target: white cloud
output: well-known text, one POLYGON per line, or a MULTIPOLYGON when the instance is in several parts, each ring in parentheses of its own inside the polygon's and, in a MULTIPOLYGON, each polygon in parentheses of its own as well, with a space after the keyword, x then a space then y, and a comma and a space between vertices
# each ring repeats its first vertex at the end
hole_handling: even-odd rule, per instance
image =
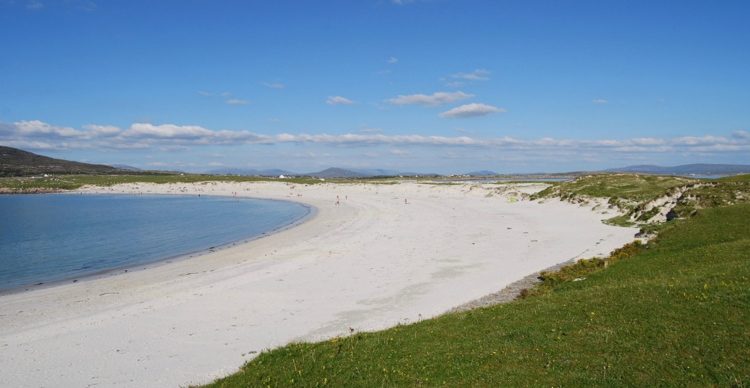
POLYGON ((214 144, 218 145, 223 144, 259 144, 268 143, 271 139, 269 136, 256 134, 248 131, 211 130, 198 126, 181 126, 170 124, 155 125, 147 123, 132 124, 130 129, 123 132, 123 137, 157 140, 169 140, 173 142, 179 142, 193 144, 201 144, 205 145, 214 144))
POLYGON ((387 63, 392 64, 394 64, 398 62, 398 59, 394 57, 390 57, 387 61, 387 63))
POLYGON ((364 128, 360 129, 360 132, 365 133, 382 133, 383 131, 382 129, 376 128, 364 128))
POLYGON ((710 135, 699 137, 686 136, 688 137, 680 137, 673 140, 674 144, 691 146, 711 144, 725 144, 730 142, 730 140, 726 138, 722 137, 717 137, 710 135))
POLYGON ((398 97, 387 99, 386 101, 392 104, 401 105, 408 105, 413 104, 433 106, 437 106, 443 104, 451 103, 467 99, 474 97, 474 95, 465 93, 460 91, 455 92, 437 92, 430 95, 421 94, 405 95, 399 95, 398 97))
POLYGON ((148 123, 137 123, 132 125, 130 129, 124 132, 124 136, 144 138, 180 138, 184 139, 197 138, 211 135, 213 131, 197 126, 181 126, 169 124, 155 125, 148 123))
POLYGON ((161 143, 165 146, 183 146, 191 144, 201 145, 246 144, 267 144, 273 139, 269 136, 256 134, 249 131, 210 130, 199 126, 182 126, 170 124, 155 125, 148 123, 140 123, 132 124, 130 128, 123 130, 115 126, 86 124, 82 127, 86 130, 78 130, 68 127, 55 126, 36 120, 15 122, 10 124, 0 123, 0 142, 7 144, 11 143, 32 148, 44 149, 48 148, 65 149, 118 148, 126 149, 139 148, 148 148, 150 144, 161 143))
POLYGON ((246 100, 236 99, 229 99, 231 100, 227 100, 226 103, 232 105, 246 105, 250 103, 250 102, 246 100))
POLYGON ((91 125, 84 125, 83 128, 90 130, 94 135, 109 136, 113 136, 118 135, 121 131, 119 127, 113 126, 91 125))
POLYGON ((460 106, 439 114, 439 117, 446 118, 470 118, 484 116, 496 113, 504 113, 508 111, 503 108, 499 108, 479 103, 473 103, 460 106))
POLYGON ((223 97, 227 97, 231 96, 231 93, 229 92, 222 92, 220 95, 223 97))
MULTIPOLYGON (((271 136, 245 131, 214 130, 194 125, 136 123, 124 129, 109 125, 88 124, 79 129, 53 125, 37 120, 8 123, 0 122, 0 144, 23 149, 62 150, 150 149, 165 152, 191 151, 202 146, 227 145, 231 146, 284 144, 293 143, 301 146, 306 144, 340 148, 363 147, 355 154, 370 157, 396 155, 391 150, 414 152, 409 147, 441 147, 448 156, 462 152, 466 158, 478 155, 514 155, 530 160, 540 160, 554 164, 557 157, 563 160, 588 155, 600 161, 627 160, 674 157, 681 159, 714 156, 723 160, 733 152, 738 163, 746 162, 750 146, 750 135, 745 131, 736 131, 729 136, 712 135, 671 137, 636 137, 624 139, 559 139, 548 137, 533 139, 522 139, 506 136, 484 138, 460 128, 454 129, 468 134, 461 136, 385 135, 377 129, 361 128, 361 132, 335 135, 325 134, 286 133, 271 136), (467 148, 473 151, 460 151, 467 148)), ((477 114, 485 114, 487 110, 465 108, 455 117, 470 117, 477 114)), ((325 154, 318 147, 302 147, 301 152, 312 151, 319 157, 325 154)), ((494 112, 502 109, 489 107, 494 112)), ((442 154, 436 151, 432 155, 442 154)))
POLYGON ((592 101, 595 104, 606 104, 610 101, 603 99, 596 99, 592 101))
POLYGON ((263 85, 269 88, 278 89, 284 89, 285 87, 285 85, 278 83, 273 83, 262 82, 263 85))
POLYGON ((69 127, 65 127, 53 126, 37 120, 30 121, 24 121, 16 122, 15 125, 20 134, 28 136, 60 137, 82 137, 86 135, 86 133, 69 127))
POLYGON ((464 79, 474 81, 487 81, 491 79, 487 75, 491 74, 491 72, 485 69, 477 69, 470 73, 457 73, 450 76, 453 78, 460 79, 464 79))
POLYGON ((411 153, 407 151, 398 149, 394 149, 390 151, 390 154, 395 155, 402 156, 406 156, 411 155, 411 153))
POLYGON ((168 152, 178 152, 189 151, 190 147, 185 146, 173 145, 169 145, 167 146, 163 146, 159 148, 161 151, 168 152))
POLYGON ((198 91, 198 94, 205 96, 213 96, 214 94, 210 92, 202 91, 198 91))
POLYGON ((150 148, 149 144, 142 142, 128 142, 122 143, 101 143, 101 147, 105 148, 124 149, 146 149, 150 148))
POLYGON ((664 139, 652 138, 634 138, 631 140, 634 144, 647 146, 660 145, 665 144, 666 141, 664 139))
POLYGON ((284 133, 276 136, 276 141, 283 143, 314 143, 343 146, 373 145, 380 144, 426 145, 452 145, 461 146, 484 145, 488 143, 484 140, 473 139, 468 137, 454 137, 454 138, 438 136, 404 135, 388 136, 380 134, 365 135, 359 134, 330 135, 326 134, 313 135, 305 134, 294 135, 292 134, 284 133))
POLYGON ((326 104, 331 105, 351 105, 355 103, 355 102, 343 97, 339 96, 329 96, 327 100, 326 99, 326 104))

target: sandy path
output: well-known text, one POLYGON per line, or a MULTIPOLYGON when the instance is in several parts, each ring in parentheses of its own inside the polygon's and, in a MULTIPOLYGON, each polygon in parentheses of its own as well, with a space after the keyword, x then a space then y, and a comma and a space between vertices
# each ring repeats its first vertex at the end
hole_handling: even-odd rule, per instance
MULTIPOLYGON (((260 351, 296 340, 314 340, 348 333, 350 327, 358 331, 368 331, 436 316, 458 305, 502 289, 506 285, 533 272, 570 259, 604 254, 632 240, 635 229, 608 227, 599 221, 612 215, 553 200, 543 204, 527 201, 508 203, 505 197, 483 186, 467 184, 452 186, 408 183, 392 185, 334 185, 294 186, 276 182, 161 185, 119 185, 112 192, 177 193, 248 196, 297 200, 317 207, 317 216, 303 225, 248 243, 195 258, 140 271, 0 297, 0 386, 24 387, 117 386, 150 387, 178 386, 208 381, 231 372, 260 351)), ((538 184, 520 190, 531 191, 540 189, 538 184)))

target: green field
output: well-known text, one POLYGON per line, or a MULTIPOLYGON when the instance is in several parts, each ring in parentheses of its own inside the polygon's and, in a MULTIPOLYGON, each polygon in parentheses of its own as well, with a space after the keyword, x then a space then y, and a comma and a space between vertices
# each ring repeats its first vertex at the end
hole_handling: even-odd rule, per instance
MULTIPOLYGON (((354 333, 350 336, 317 343, 296 343, 260 354, 237 373, 207 386, 212 387, 304 387, 519 386, 622 387, 645 386, 750 386, 750 203, 732 204, 720 200, 700 204, 691 216, 658 226, 659 236, 644 246, 633 244, 620 250, 610 258, 583 261, 554 274, 547 274, 539 287, 524 293, 526 297, 511 303, 454 314, 374 333, 354 333)), ((725 179, 704 188, 706 196, 722 197, 729 192, 741 197, 747 195, 747 177, 725 179)), ((627 185, 622 197, 647 199, 670 187, 639 188, 627 185)), ((593 189, 589 185, 588 194, 603 195, 614 193, 605 187, 593 189)))

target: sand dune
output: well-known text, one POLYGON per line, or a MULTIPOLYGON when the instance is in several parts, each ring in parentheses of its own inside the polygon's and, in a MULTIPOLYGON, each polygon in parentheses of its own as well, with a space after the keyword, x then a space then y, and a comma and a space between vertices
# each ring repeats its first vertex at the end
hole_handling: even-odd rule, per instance
POLYGON ((234 195, 299 201, 317 207, 317 215, 302 225, 244 244, 194 258, 127 273, 0 297, 0 386, 25 387, 113 386, 160 387, 206 382, 232 372, 258 352, 298 340, 313 340, 348 334, 350 329, 369 331, 437 316, 459 305, 497 291, 530 273, 570 259, 603 255, 633 240, 635 229, 606 226, 599 221, 615 215, 554 200, 543 204, 525 200, 511 203, 507 200, 543 188, 542 184, 505 186, 468 184, 440 185, 410 183, 374 185, 335 184, 303 185, 270 182, 264 183, 131 184, 116 186, 111 189, 85 188, 82 192, 165 193, 196 195, 234 195))

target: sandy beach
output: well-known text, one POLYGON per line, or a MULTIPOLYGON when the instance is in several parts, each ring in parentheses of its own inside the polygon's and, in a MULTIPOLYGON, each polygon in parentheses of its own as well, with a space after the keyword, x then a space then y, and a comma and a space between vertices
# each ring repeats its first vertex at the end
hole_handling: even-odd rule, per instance
POLYGON ((457 306, 503 289, 506 285, 542 269, 569 260, 604 255, 633 240, 637 229, 606 226, 600 221, 616 214, 602 205, 576 205, 556 200, 538 202, 519 199, 546 186, 542 183, 500 185, 482 184, 336 184, 298 185, 282 182, 253 183, 125 184, 107 188, 85 188, 78 191, 87 194, 100 192, 237 196, 298 201, 316 207, 315 217, 300 225, 257 240, 193 258, 126 273, 15 294, 0 296, 0 387, 84 387, 88 386, 175 387, 207 382, 235 371, 259 352, 295 341, 311 341, 349 334, 350 330, 370 331, 438 316, 457 306))

